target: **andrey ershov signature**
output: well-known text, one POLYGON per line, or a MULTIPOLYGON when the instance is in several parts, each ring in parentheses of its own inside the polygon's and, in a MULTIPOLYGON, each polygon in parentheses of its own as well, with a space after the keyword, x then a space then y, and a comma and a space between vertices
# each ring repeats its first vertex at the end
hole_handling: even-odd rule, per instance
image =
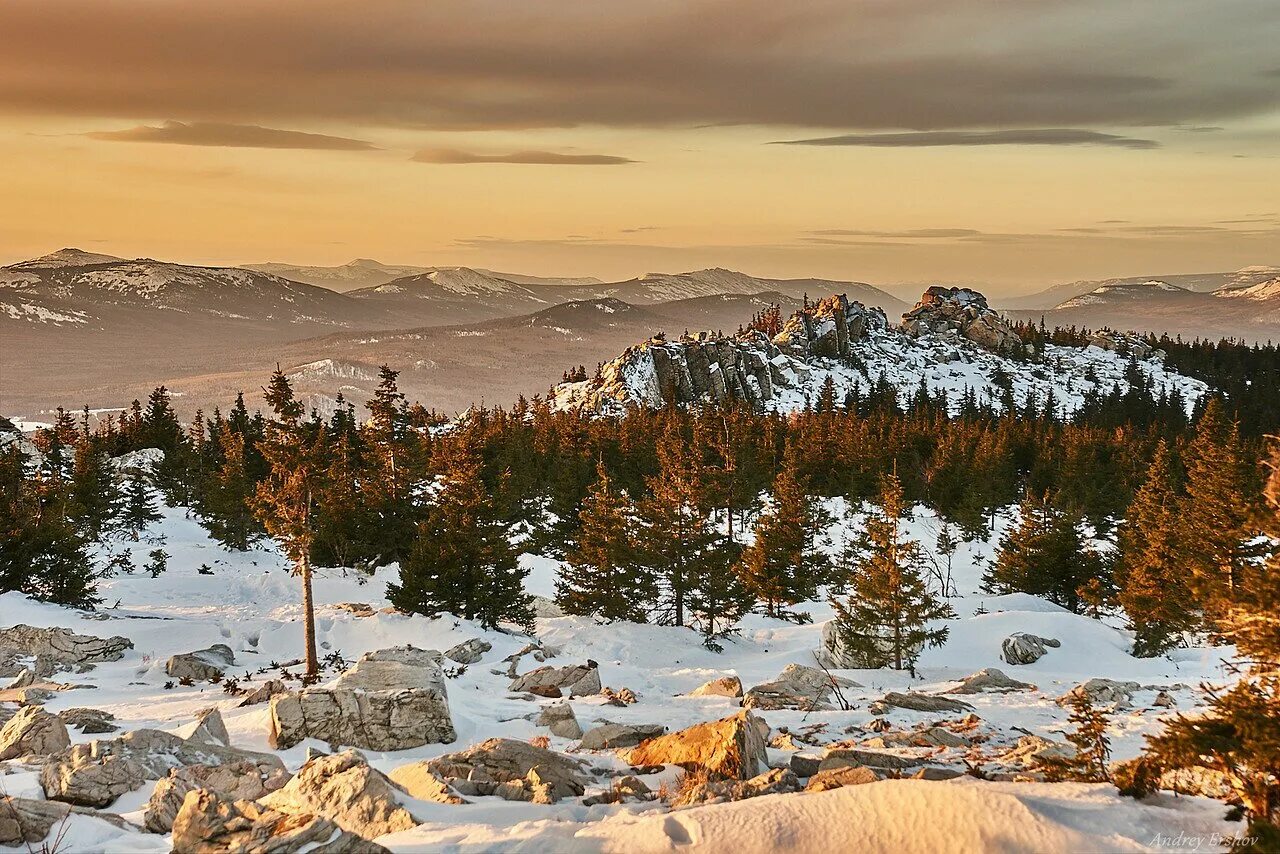
POLYGON ((1194 835, 1180 832, 1175 835, 1156 834, 1148 844, 1153 848, 1161 848, 1191 851, 1210 850, 1220 850, 1223 846, 1232 847, 1247 847, 1253 845, 1257 841, 1257 837, 1241 836, 1231 836, 1215 833, 1204 835, 1194 835))

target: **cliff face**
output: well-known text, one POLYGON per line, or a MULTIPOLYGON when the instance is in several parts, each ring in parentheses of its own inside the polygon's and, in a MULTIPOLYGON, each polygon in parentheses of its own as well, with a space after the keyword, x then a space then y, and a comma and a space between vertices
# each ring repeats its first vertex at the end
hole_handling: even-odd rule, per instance
POLYGON ((657 335, 603 366, 595 378, 560 384, 551 390, 552 406, 609 414, 633 406, 657 407, 740 400, 759 409, 786 412, 807 407, 830 379, 839 395, 883 381, 897 388, 904 399, 921 387, 944 392, 955 407, 966 394, 999 410, 1011 396, 1019 407, 1031 400, 1046 402, 1069 413, 1082 404, 1088 394, 1128 388, 1127 369, 1133 356, 1158 393, 1178 393, 1189 406, 1207 390, 1202 382, 1165 370, 1160 353, 1133 336, 1102 332, 1085 348, 1047 345, 1042 353, 1029 351, 1010 324, 988 306, 983 295, 968 289, 930 288, 897 326, 890 326, 882 311, 834 294, 793 314, 773 337, 752 329, 730 337, 704 333, 672 340, 657 335))
POLYGON ((866 339, 871 330, 887 330, 888 323, 881 309, 869 309, 843 295, 834 295, 792 315, 773 338, 753 329, 728 337, 705 332, 671 341, 659 336, 625 351, 621 356, 605 365, 596 379, 564 384, 553 390, 553 399, 558 405, 609 411, 634 403, 658 408, 671 401, 678 403, 742 401, 758 407, 776 399, 780 390, 794 388, 810 375, 805 365, 815 359, 849 359, 855 344, 866 339))

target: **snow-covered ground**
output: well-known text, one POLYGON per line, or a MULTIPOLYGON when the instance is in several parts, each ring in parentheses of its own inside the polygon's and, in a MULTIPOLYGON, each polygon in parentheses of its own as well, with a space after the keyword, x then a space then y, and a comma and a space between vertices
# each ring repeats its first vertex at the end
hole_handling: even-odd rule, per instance
MULTIPOLYGON (((481 796, 468 805, 412 803, 423 825, 378 840, 395 851, 731 851, 737 854, 760 851, 1132 851, 1159 848, 1158 837, 1204 840, 1199 850, 1215 850, 1209 838, 1239 831, 1216 800, 1162 795, 1140 803, 1119 797, 1109 785, 989 782, 960 778, 948 781, 892 780, 819 794, 792 794, 672 811, 656 802, 584 807, 578 799, 545 806, 481 796)), ((103 582, 103 608, 93 617, 12 594, 0 596, 0 625, 63 626, 91 636, 125 635, 135 644, 124 658, 73 678, 85 688, 57 693, 45 704, 50 711, 87 706, 110 711, 125 730, 149 726, 179 732, 201 708, 219 705, 235 747, 267 751, 268 706, 243 707, 214 684, 166 687, 165 658, 223 642, 236 652, 235 675, 299 657, 303 645, 298 583, 271 547, 236 555, 222 550, 181 509, 168 509, 140 543, 123 543, 140 567, 162 537, 170 568, 156 579, 140 571, 103 582)), ((1037 686, 1037 691, 970 695, 986 743, 938 753, 940 762, 1002 751, 1027 732, 1061 741, 1067 714, 1054 700, 1085 678, 1104 677, 1142 683, 1131 708, 1115 712, 1109 732, 1116 758, 1133 757, 1169 710, 1152 707, 1158 688, 1167 689, 1183 712, 1194 707, 1198 682, 1228 679, 1221 659, 1230 649, 1186 649, 1168 658, 1141 660, 1129 656, 1130 638, 1118 625, 1072 614, 1032 596, 984 596, 978 586, 993 546, 963 543, 953 559, 955 618, 947 645, 923 653, 917 679, 894 671, 838 671, 863 686, 845 690, 851 711, 761 711, 773 730, 826 723, 825 740, 841 739, 844 728, 872 720, 868 705, 891 690, 934 691, 987 666, 1037 686), (1031 665, 1013 667, 1000 661, 1000 641, 1017 630, 1060 639, 1062 645, 1031 665)), ((622 723, 661 723, 671 731, 731 714, 738 708, 729 698, 683 696, 711 678, 736 673, 747 687, 772 679, 789 663, 812 665, 829 605, 810 602, 811 624, 799 625, 751 615, 718 654, 703 647, 691 629, 627 624, 600 625, 576 616, 538 620, 541 642, 559 651, 552 665, 597 660, 604 685, 632 689, 640 700, 626 707, 605 706, 599 695, 570 701, 584 729, 600 718, 622 723)), ((371 763, 384 771, 498 736, 524 740, 549 734, 530 719, 539 706, 508 691, 508 679, 490 671, 528 642, 522 635, 483 630, 462 620, 380 613, 393 567, 370 579, 356 573, 321 569, 314 585, 321 656, 336 651, 351 662, 367 651, 403 644, 442 650, 477 636, 492 643, 494 649, 447 684, 458 741, 391 753, 367 753, 371 763), (361 617, 335 606, 367 602, 376 613, 361 617)), ((134 833, 79 815, 71 821, 65 851, 168 851, 167 837, 134 833)), ((526 554, 531 593, 552 594, 558 562, 526 554)), ((42 797, 35 773, 23 772, 0 777, 9 796, 42 797)), ((138 822, 151 790, 149 783, 108 808, 138 822)), ((927 548, 936 540, 938 520, 920 511, 909 529, 927 548)), ((957 715, 890 710, 887 716, 899 728, 957 715)), ((308 748, 329 746, 306 741, 278 754, 291 770, 301 766, 308 748)), ((592 765, 627 773, 624 761, 608 752, 592 757, 592 765)), ((552 749, 573 752, 577 742, 551 736, 552 749)), ((784 765, 790 753, 770 748, 770 760, 784 765)), ((73 741, 94 739, 72 730, 73 741)))

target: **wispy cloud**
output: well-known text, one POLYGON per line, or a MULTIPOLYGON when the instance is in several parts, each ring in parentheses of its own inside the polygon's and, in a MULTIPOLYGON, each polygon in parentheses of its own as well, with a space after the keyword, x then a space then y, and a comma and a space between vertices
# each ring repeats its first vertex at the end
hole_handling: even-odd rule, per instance
POLYGON ((98 131, 85 134, 89 138, 108 141, 162 143, 198 146, 357 151, 375 150, 375 146, 368 141, 356 139, 259 126, 224 123, 167 121, 159 126, 142 125, 116 131, 98 131))
POLYGON ((827 236, 862 237, 896 239, 939 239, 960 238, 974 236, 980 234, 978 230, 967 228, 926 228, 894 231, 861 230, 847 229, 826 229, 816 230, 811 234, 827 236))
POLYGON ((1015 145, 1052 146, 1096 145, 1134 149, 1151 149, 1159 147, 1159 143, 1153 140, 1127 137, 1083 129, 1009 129, 989 131, 933 131, 867 134, 853 134, 805 139, 777 141, 769 144, 782 145, 892 147, 914 148, 919 147, 1015 145))
POLYGON ((637 162, 625 157, 601 154, 570 154, 536 150, 530 150, 496 154, 488 154, 454 149, 438 148, 419 150, 411 159, 416 162, 439 164, 518 164, 541 165, 606 166, 631 164, 637 162))

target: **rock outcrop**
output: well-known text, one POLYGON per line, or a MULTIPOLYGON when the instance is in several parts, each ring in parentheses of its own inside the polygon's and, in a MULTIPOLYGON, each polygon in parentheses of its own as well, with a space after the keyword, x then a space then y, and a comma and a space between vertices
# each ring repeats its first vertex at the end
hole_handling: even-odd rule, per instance
POLYGON ((22 708, 0 728, 0 760, 7 760, 29 755, 44 756, 60 752, 70 746, 70 738, 65 724, 58 716, 45 711, 38 706, 27 706, 22 708))
POLYGON ((389 779, 412 797, 419 800, 447 804, 464 804, 469 802, 459 796, 444 778, 427 769, 426 762, 416 762, 393 769, 388 775, 389 779))
POLYGON ((630 750, 625 757, 630 764, 639 766, 675 764, 690 770, 701 768, 715 777, 739 780, 746 780, 756 776, 767 767, 766 745, 759 719, 749 711, 744 711, 718 721, 701 723, 683 730, 649 740, 630 750))
POLYGON ((119 727, 113 723, 115 719, 114 715, 106 711, 92 708, 76 707, 59 712, 58 717, 69 727, 73 727, 86 734, 103 734, 117 731, 119 727))
POLYGON ((0 654, 14 654, 45 659, 61 669, 77 668, 96 663, 121 660, 126 650, 134 648, 132 641, 125 637, 115 636, 106 639, 87 635, 81 635, 64 628, 36 628, 21 624, 0 630, 0 654))
POLYGON ((450 743, 457 738, 450 714, 439 652, 409 647, 380 650, 365 655, 330 686, 304 689, 300 692, 273 696, 270 701, 271 723, 269 742, 274 748, 285 749, 311 737, 331 744, 381 751, 406 749, 432 743, 450 743))
POLYGON ((227 669, 235 664, 233 651, 224 644, 215 644, 207 648, 171 656, 166 663, 165 670, 168 675, 176 679, 185 679, 198 682, 221 678, 227 669))
POLYGON ((754 686, 746 692, 743 706, 767 710, 772 709, 828 710, 832 708, 829 702, 832 695, 839 688, 858 687, 858 683, 848 679, 831 675, 819 669, 790 663, 773 681, 754 686))
POLYGON ((1131 704, 1132 694, 1140 688, 1139 683, 1131 681, 1119 681, 1102 678, 1093 678, 1076 686, 1057 701, 1065 706, 1077 697, 1083 697, 1092 705, 1103 705, 1118 708, 1126 708, 1131 704))
POLYGON ((903 332, 913 337, 928 335, 965 339, 994 352, 1009 354, 1022 352, 1023 344, 1011 325, 989 308, 986 299, 982 294, 967 288, 930 287, 926 290, 917 304, 903 316, 901 326, 903 332))
POLYGON ((598 669, 592 661, 587 664, 556 667, 549 665, 537 668, 514 679, 509 687, 510 691, 530 691, 536 688, 555 688, 572 697, 598 694, 603 690, 598 669))
POLYGON ((1005 692, 1027 690, 1033 690, 1037 686, 1010 678, 1001 670, 994 668, 985 668, 963 679, 958 687, 945 692, 951 694, 971 694, 989 692, 1005 692))
POLYGON ((748 780, 708 779, 682 789, 672 803, 672 807, 677 807, 735 801, 765 795, 798 792, 802 786, 796 776, 790 769, 771 769, 748 780))
POLYGON ((492 648, 492 644, 479 638, 474 638, 451 647, 443 653, 444 657, 460 664, 469 665, 480 661, 485 653, 489 652, 492 648))
POLYGON ((972 711, 973 707, 968 703, 936 695, 913 692, 889 692, 878 702, 885 706, 923 712, 963 712, 972 711))
POLYGON ((583 737, 583 730, 578 722, 571 706, 567 703, 557 703, 546 707, 540 712, 537 721, 537 725, 548 727, 553 734, 559 737, 571 739, 579 739, 583 737))
POLYGON ((260 799, 262 806, 287 814, 299 816, 319 815, 331 821, 341 828, 368 839, 412 828, 420 822, 399 803, 403 791, 382 773, 370 767, 364 757, 354 751, 346 751, 337 754, 315 758, 307 762, 284 786, 260 799))
POLYGON ((41 770, 41 782, 47 798, 84 806, 105 807, 122 794, 138 789, 147 781, 164 778, 173 767, 191 765, 217 765, 250 761, 265 774, 283 772, 283 763, 273 755, 189 741, 174 734, 152 729, 139 729, 118 738, 74 745, 52 756, 41 770))
POLYGON ((188 793, 173 823, 172 848, 184 854, 220 854, 224 852, 254 852, 258 854, 292 854, 303 850, 311 854, 384 854, 385 848, 340 827, 328 819, 315 815, 299 815, 280 812, 251 801, 227 799, 205 788, 188 793))
POLYGON ((556 797, 568 797, 583 794, 588 781, 583 764, 579 761, 550 750, 512 739, 494 738, 466 750, 425 761, 422 767, 441 778, 472 781, 513 782, 526 780, 531 771, 535 771, 543 784, 550 786, 556 797))
POLYGON ((191 765, 173 769, 156 784, 144 813, 144 826, 152 833, 169 833, 187 794, 198 789, 206 789, 233 800, 257 800, 280 788, 288 779, 288 774, 282 768, 268 773, 255 763, 246 761, 215 765, 191 765))
POLYGON ((596 750, 615 749, 636 746, 648 739, 657 737, 666 733, 666 727, 660 724, 622 724, 608 722, 587 730, 581 738, 580 748, 584 750, 596 750))
POLYGON ((1002 640, 1002 659, 1007 663, 1013 665, 1022 665, 1031 664, 1037 661, 1047 653, 1047 648, 1058 648, 1061 644, 1057 639, 1041 637, 1026 633, 1016 633, 1002 640))

